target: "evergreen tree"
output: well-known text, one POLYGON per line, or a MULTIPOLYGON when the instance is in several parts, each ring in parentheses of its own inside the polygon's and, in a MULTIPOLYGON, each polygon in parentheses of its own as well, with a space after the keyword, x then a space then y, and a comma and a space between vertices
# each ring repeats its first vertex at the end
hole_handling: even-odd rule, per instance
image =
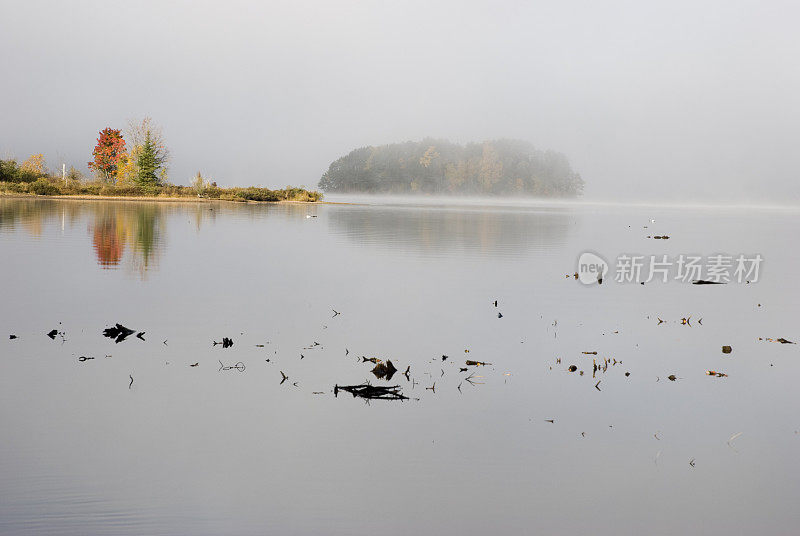
POLYGON ((137 161, 138 171, 136 181, 140 186, 155 185, 159 185, 158 171, 161 167, 162 163, 158 148, 152 139, 149 131, 145 133, 145 138, 140 150, 137 161))

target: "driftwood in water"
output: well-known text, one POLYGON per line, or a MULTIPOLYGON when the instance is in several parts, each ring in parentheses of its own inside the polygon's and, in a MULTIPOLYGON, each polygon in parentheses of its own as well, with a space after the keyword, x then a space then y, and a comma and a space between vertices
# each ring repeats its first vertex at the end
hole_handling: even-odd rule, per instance
POLYGON ((772 338, 763 338, 759 337, 758 340, 765 340, 769 342, 775 342, 783 344, 796 344, 796 343, 787 339, 783 338, 774 339, 772 338))
POLYGON ((337 396, 339 391, 345 391, 350 393, 355 397, 370 399, 397 400, 406 400, 409 398, 402 394, 400 386, 375 386, 365 383, 365 384, 346 386, 341 386, 335 385, 334 390, 334 395, 337 396))

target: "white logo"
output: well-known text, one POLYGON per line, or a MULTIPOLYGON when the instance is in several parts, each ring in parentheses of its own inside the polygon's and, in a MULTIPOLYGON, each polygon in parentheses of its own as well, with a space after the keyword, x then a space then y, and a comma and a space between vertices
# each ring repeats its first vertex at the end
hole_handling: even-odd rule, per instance
POLYGON ((603 258, 596 254, 591 252, 584 252, 579 256, 577 271, 579 281, 584 284, 594 284, 601 283, 609 270, 608 264, 603 258))

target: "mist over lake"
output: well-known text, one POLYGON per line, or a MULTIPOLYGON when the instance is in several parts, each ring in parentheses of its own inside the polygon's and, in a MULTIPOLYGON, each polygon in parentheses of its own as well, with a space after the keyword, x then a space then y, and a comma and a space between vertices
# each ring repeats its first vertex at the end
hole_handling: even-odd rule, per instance
POLYGON ((27 0, 2 3, 0 30, 0 536, 279 535, 665 535, 795 534, 800 523, 799 279, 800 141, 800 3, 782 0, 628 1, 459 0, 368 2, 358 0, 137 2, 27 0))

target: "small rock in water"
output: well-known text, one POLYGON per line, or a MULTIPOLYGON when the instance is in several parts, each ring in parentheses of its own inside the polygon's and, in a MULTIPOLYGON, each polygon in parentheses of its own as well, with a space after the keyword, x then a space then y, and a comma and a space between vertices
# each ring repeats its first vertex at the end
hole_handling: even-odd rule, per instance
POLYGON ((379 363, 373 368, 371 372, 379 379, 384 379, 389 382, 397 371, 391 360, 387 360, 386 363, 379 363))

